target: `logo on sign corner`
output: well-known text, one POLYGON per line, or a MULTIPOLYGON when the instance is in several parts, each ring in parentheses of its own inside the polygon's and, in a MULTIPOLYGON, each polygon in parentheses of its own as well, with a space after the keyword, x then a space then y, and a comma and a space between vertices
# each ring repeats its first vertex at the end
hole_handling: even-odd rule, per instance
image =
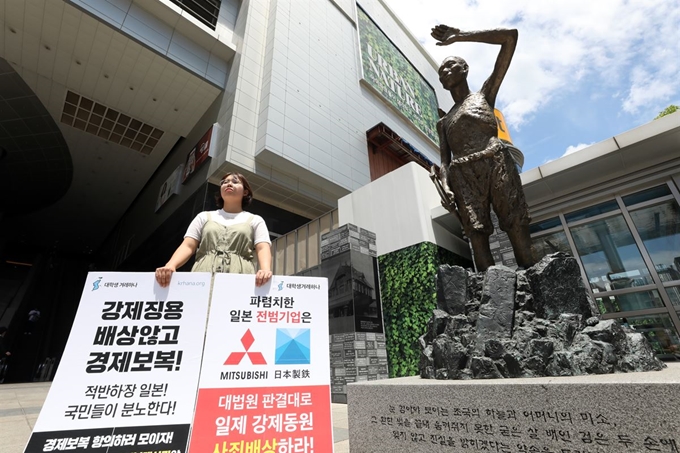
POLYGON ((92 291, 98 290, 100 285, 101 280, 102 282, 102 277, 98 277, 100 278, 93 282, 93 287, 92 291))
POLYGON ((278 287, 278 291, 282 291, 283 289, 283 287, 284 281, 280 281, 282 282, 279 282, 278 287))

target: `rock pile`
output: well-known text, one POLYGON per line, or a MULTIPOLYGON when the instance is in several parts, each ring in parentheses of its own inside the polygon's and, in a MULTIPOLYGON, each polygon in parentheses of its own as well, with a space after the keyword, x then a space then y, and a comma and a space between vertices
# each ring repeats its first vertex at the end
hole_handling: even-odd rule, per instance
POLYGON ((642 334, 621 326, 616 320, 600 320, 583 285, 576 259, 562 253, 547 256, 529 269, 516 271, 503 266, 493 266, 483 273, 472 273, 459 266, 440 266, 437 277, 437 306, 428 324, 428 331, 420 337, 421 352, 420 377, 434 379, 471 379, 577 375, 659 370, 666 367, 654 354, 649 344, 642 334))

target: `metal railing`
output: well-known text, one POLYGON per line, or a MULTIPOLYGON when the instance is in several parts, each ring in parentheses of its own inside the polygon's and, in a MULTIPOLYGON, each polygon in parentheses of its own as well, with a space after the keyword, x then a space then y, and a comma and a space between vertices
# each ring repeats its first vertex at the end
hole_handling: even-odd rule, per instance
POLYGON ((221 4, 221 0, 170 0, 179 6, 190 14, 213 30, 215 30, 219 14, 221 4))
POLYGON ((39 365, 36 371, 34 378, 34 382, 44 382, 52 380, 56 371, 56 358, 52 358, 48 357, 39 365))

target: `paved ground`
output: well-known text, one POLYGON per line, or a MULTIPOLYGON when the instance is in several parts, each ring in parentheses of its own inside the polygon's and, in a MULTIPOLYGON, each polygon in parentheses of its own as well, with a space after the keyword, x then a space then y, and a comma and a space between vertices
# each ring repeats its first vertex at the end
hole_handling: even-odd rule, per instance
MULTIPOLYGON (((0 384, 0 453, 23 453, 24 449, 45 399, 51 383, 7 384, 0 384)), ((334 453, 349 453, 348 427, 347 416, 347 406, 342 404, 332 404, 332 414, 335 445, 334 453)))

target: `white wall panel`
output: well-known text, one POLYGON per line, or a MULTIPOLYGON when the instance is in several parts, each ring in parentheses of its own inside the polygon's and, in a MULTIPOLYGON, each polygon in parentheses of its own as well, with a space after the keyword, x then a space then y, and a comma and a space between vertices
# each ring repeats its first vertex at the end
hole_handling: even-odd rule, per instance
MULTIPOLYGON (((327 175, 326 166, 331 169, 331 182, 351 190, 370 181, 365 131, 380 122, 384 122, 425 154, 436 160, 438 149, 412 126, 359 84, 361 73, 359 65, 358 38, 354 22, 345 15, 349 11, 355 14, 353 2, 333 2, 328 1, 281 1, 277 3, 272 58, 274 69, 271 80, 271 92, 276 93, 278 86, 285 86, 285 100, 287 107, 285 114, 292 117, 297 125, 310 127, 309 141, 311 146, 303 146, 300 151, 314 153, 324 150, 327 154, 318 156, 310 154, 310 167, 305 170, 321 170, 327 175), (311 117, 309 123, 301 121, 300 114, 311 117)), ((402 50, 429 80, 437 82, 436 70, 410 38, 404 37, 404 31, 378 1, 368 2, 367 10, 382 28, 400 36, 394 40, 403 46, 402 50)), ((296 129, 295 136, 300 137, 300 132, 296 129)))
POLYGON ((111 22, 119 27, 121 26, 125 18, 130 5, 129 1, 126 2, 118 1, 111 2, 106 0, 72 0, 73 3, 97 16, 106 18, 111 22))
POLYGON ((437 244, 464 257, 470 257, 469 247, 466 242, 434 223, 431 218, 432 209, 440 206, 440 198, 426 170, 414 163, 410 163, 338 200, 339 224, 351 223, 376 233, 377 255, 382 255, 399 249, 426 241, 437 244))
MULTIPOLYGON (((145 0, 134 2, 130 0, 67 0, 80 8, 86 11, 111 27, 120 31, 216 85, 221 87, 225 86, 228 72, 226 59, 230 58, 234 50, 234 30, 240 6, 238 0, 223 0, 215 32, 210 29, 167 0, 145 0)), ((86 59, 92 52, 90 48, 91 42, 86 39, 81 39, 73 33, 63 32, 77 30, 89 36, 94 35, 94 31, 83 29, 88 23, 80 20, 81 12, 70 8, 64 10, 64 22, 69 26, 63 27, 59 42, 60 50, 73 53, 74 58, 86 59)), ((114 33, 110 43, 115 43, 117 39, 114 33)), ((120 50, 113 48, 110 52, 120 50)))

